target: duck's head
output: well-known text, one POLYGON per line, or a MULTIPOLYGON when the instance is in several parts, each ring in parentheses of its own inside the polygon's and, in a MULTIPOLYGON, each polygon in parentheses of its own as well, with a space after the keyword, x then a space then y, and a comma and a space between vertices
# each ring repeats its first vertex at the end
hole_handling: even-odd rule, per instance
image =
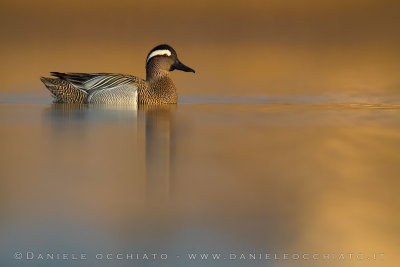
POLYGON ((185 65, 178 59, 176 51, 170 46, 166 44, 162 44, 157 46, 150 51, 146 59, 146 70, 147 78, 151 78, 153 76, 158 75, 162 75, 174 70, 180 70, 186 72, 191 72, 195 73, 196 71, 185 65))

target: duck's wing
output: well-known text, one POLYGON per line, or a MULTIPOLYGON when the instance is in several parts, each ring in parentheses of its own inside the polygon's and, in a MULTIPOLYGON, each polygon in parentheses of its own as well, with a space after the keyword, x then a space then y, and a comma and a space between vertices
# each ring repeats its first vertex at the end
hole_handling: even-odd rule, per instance
POLYGON ((79 89, 85 92, 90 92, 94 90, 109 90, 116 89, 122 87, 135 86, 137 89, 137 83, 141 80, 135 76, 123 74, 101 73, 69 73, 51 72, 51 75, 57 77, 70 83, 79 89))

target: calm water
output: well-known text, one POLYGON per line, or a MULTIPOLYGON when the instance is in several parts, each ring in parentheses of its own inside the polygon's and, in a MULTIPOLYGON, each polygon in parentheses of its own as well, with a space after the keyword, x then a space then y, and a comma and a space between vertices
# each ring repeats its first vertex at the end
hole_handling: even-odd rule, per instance
POLYGON ((51 99, 45 95, 2 95, 0 99, 0 266, 302 266, 399 266, 400 230, 399 202, 400 140, 400 98, 356 97, 289 97, 257 98, 182 97, 177 106, 151 107, 135 110, 124 107, 51 104, 51 99), (188 253, 222 253, 219 260, 190 260, 188 253), (301 255, 318 253, 319 259, 293 259, 297 253, 301 255), (68 260, 45 259, 47 254, 67 254, 68 260), (143 258, 145 254, 158 253, 156 260, 136 260, 137 256, 143 258), (366 259, 349 259, 348 253, 363 253, 366 259), (87 260, 72 260, 73 255, 79 258, 81 253, 87 254, 87 260), (264 259, 266 253, 277 256, 281 259, 264 259), (14 259, 15 252, 21 252, 23 260, 14 259), (168 260, 160 259, 161 252, 167 254, 168 260), (257 254, 256 260, 249 258, 249 254, 257 254), (288 253, 290 259, 284 261, 284 253, 288 253), (135 259, 127 259, 126 254, 132 254, 135 259), (340 252, 345 254, 345 259, 339 259, 340 252), (378 253, 385 253, 382 260, 378 253), (109 253, 113 259, 105 259, 109 253), (239 259, 242 253, 247 259, 239 259), (257 259, 261 253, 264 260, 257 259))

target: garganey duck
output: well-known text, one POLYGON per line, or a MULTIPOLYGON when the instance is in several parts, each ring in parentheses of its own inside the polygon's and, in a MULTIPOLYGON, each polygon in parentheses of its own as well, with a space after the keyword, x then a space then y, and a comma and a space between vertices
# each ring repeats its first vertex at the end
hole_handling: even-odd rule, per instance
POLYGON ((155 47, 149 53, 146 59, 146 80, 127 74, 97 73, 69 73, 51 72, 52 78, 42 77, 41 80, 49 90, 54 98, 54 102, 61 103, 83 103, 106 104, 170 104, 177 103, 177 93, 176 88, 170 76, 170 72, 176 69, 188 72, 196 72, 180 62, 174 49, 168 45, 164 44, 155 47))

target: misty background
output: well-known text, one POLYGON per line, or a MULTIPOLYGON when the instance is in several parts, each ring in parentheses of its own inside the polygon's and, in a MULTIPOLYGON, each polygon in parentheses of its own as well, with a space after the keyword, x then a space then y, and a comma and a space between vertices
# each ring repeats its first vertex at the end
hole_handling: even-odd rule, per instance
POLYGON ((319 1, 315 0, 299 1, 292 0, 282 1, 273 0, 221 1, 202 0, 196 1, 128 1, 124 0, 106 1, 52 1, 48 0, 32 1, 0 1, 0 82, 0 92, 12 92, 47 93, 38 77, 48 75, 49 71, 72 72, 105 72, 128 73, 145 78, 145 58, 150 49, 161 43, 167 43, 175 48, 182 62, 197 70, 195 75, 174 72, 173 76, 180 95, 268 95, 375 94, 382 95, 398 93, 400 88, 400 15, 400 5, 398 1, 319 1))

